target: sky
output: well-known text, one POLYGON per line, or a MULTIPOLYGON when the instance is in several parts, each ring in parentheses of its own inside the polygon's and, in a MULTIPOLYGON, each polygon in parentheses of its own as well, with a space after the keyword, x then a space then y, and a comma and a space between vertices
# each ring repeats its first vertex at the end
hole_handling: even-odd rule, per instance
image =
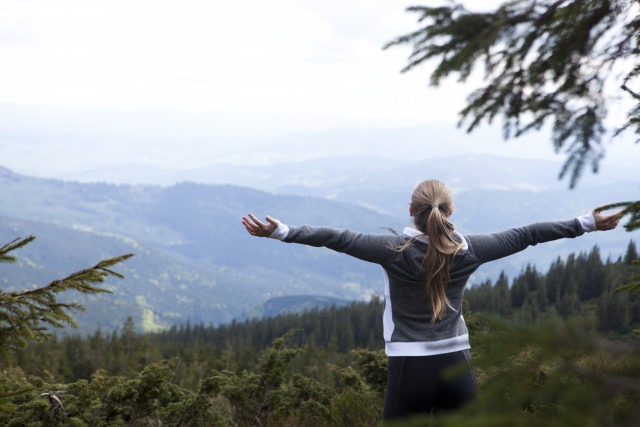
POLYGON ((3 63, 0 86, 1 100, 6 103, 104 107, 116 109, 157 109, 199 111, 267 112, 273 114, 307 113, 333 115, 373 123, 382 118, 404 123, 426 118, 447 119, 447 114, 415 89, 425 86, 425 75, 401 77, 398 72, 408 51, 381 51, 383 43, 415 27, 415 18, 404 12, 404 6, 411 2, 380 0, 269 0, 226 1, 216 0, 57 0, 2 0, 0 24, 3 63), (388 102, 404 105, 396 111, 389 108, 388 102))
POLYGON ((2 101, 8 103, 106 107, 117 109, 159 109, 201 111, 229 110, 251 112, 337 114, 364 120, 390 116, 391 111, 380 107, 393 99, 408 102, 415 108, 403 108, 403 115, 412 110, 412 121, 433 114, 434 119, 442 116, 439 109, 418 113, 433 104, 416 94, 416 86, 424 86, 424 77, 416 84, 416 76, 400 79, 397 72, 402 64, 402 52, 382 52, 381 46, 395 36, 414 27, 415 21, 403 11, 403 1, 373 0, 319 1, 283 0, 214 1, 208 0, 57 0, 3 0, 0 21, 3 63, 1 85, 2 101))
MULTIPOLYGON (((141 162, 176 168, 196 167, 222 159, 271 160, 288 152, 327 155, 322 151, 301 145, 288 149, 294 136, 326 133, 338 129, 360 129, 369 135, 379 129, 411 129, 441 122, 455 128, 458 113, 478 76, 468 86, 449 80, 437 88, 428 87, 428 68, 400 74, 410 52, 407 46, 383 50, 384 43, 417 28, 416 16, 404 10, 416 1, 392 0, 121 0, 0 0, 0 109, 9 113, 0 125, 0 164, 23 172, 53 174, 98 164, 107 161, 141 162), (34 127, 40 131, 37 140, 14 136, 34 127)), ((519 156, 556 157, 550 143, 506 144, 498 137, 480 144, 460 144, 458 151, 473 150, 519 156)), ((349 153, 372 151, 365 140, 348 140, 349 153)), ((501 2, 493 0, 481 2, 488 9, 501 2)), ((612 158, 628 159, 621 148, 612 158)), ((426 0, 422 4, 443 3, 426 0)))

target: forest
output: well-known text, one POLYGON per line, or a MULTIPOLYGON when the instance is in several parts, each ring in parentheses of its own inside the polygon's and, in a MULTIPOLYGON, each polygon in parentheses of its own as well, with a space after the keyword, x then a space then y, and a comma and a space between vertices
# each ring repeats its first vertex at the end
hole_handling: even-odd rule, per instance
MULTIPOLYGON (((189 323, 156 333, 139 334, 131 318, 120 331, 97 331, 84 337, 79 334, 55 335, 43 342, 33 342, 18 350, 2 352, 0 379, 0 421, 7 426, 212 426, 351 425, 371 426, 380 425, 386 376, 386 358, 382 349, 382 300, 376 299, 338 308, 319 309, 215 326, 189 323)), ((640 295, 619 290, 638 278, 638 250, 631 240, 624 257, 602 260, 598 247, 554 261, 545 273, 528 264, 512 281, 503 273, 495 282, 487 281, 466 291, 465 316, 471 334, 473 359, 479 386, 479 400, 458 413, 407 420, 398 425, 440 425, 503 426, 573 425, 590 426, 636 426, 640 417, 640 342, 634 330, 640 328, 640 295)))

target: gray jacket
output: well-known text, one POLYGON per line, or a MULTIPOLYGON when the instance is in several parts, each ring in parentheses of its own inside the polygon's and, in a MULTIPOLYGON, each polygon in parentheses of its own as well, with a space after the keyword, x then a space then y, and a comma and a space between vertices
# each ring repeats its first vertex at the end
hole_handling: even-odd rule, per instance
POLYGON ((384 272, 385 286, 385 305, 383 321, 386 355, 391 356, 422 356, 453 352, 470 348, 467 328, 462 315, 462 301, 467 280, 482 264, 508 256, 536 244, 564 238, 573 238, 596 229, 592 214, 566 221, 542 222, 493 234, 459 236, 466 243, 450 263, 450 280, 445 291, 454 310, 448 308, 443 319, 432 323, 430 306, 425 293, 423 261, 429 238, 423 235, 401 253, 393 249, 402 246, 409 239, 421 234, 418 230, 406 228, 402 236, 367 234, 345 229, 311 226, 288 226, 281 223, 271 237, 288 242, 328 248, 381 266, 384 272))

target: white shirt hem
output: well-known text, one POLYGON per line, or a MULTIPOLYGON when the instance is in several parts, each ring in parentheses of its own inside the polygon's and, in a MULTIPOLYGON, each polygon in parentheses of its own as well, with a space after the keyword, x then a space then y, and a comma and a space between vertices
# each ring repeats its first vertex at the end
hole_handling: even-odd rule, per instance
POLYGON ((456 337, 436 341, 416 342, 387 342, 385 346, 385 352, 387 356, 428 356, 455 352, 470 349, 469 337, 467 333, 456 337))

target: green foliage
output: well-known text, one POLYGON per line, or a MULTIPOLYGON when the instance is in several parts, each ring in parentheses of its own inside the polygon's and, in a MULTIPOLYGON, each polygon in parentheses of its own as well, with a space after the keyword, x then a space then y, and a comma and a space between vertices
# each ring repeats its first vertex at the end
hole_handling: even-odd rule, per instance
MULTIPOLYGON (((96 371, 90 379, 61 384, 27 376, 17 368, 0 373, 0 386, 30 387, 33 391, 10 397, 14 412, 0 412, 0 424, 11 426, 196 426, 332 426, 336 425, 377 426, 381 421, 386 359, 381 351, 357 350, 352 361, 345 366, 326 365, 325 369, 335 373, 336 382, 332 385, 310 378, 309 372, 293 371, 294 361, 314 349, 290 347, 287 343, 295 334, 291 332, 278 339, 261 354, 255 368, 236 371, 222 369, 209 371, 196 390, 182 387, 178 384, 182 359, 151 363, 139 372, 126 376, 110 376, 104 371, 96 371), (62 406, 53 405, 45 394, 57 396, 62 406)), ((636 426, 640 419, 640 348, 637 344, 606 340, 584 321, 556 319, 533 326, 518 326, 497 318, 478 314, 467 314, 466 318, 472 338, 474 364, 478 379, 479 399, 457 413, 407 419, 389 425, 472 426, 636 426)))
MULTIPOLYGON (((152 426, 166 425, 190 427, 224 425, 247 426, 285 426, 377 425, 381 412, 381 395, 370 389, 357 370, 350 367, 338 369, 339 384, 334 388, 291 370, 293 359, 301 355, 303 349, 290 347, 285 343, 295 333, 291 331, 273 342, 260 356, 255 369, 236 372, 225 370, 212 370, 202 381, 197 392, 177 385, 181 361, 177 359, 149 364, 141 372, 128 376, 110 376, 104 371, 96 371, 89 380, 80 380, 67 385, 51 384, 38 379, 26 378, 19 369, 0 377, 0 387, 6 383, 26 383, 36 390, 11 402, 15 410, 11 413, 0 413, 0 423, 4 425, 63 426, 152 426), (56 406, 42 396, 55 395, 61 405, 56 406)), ((379 352, 376 357, 384 357, 379 352)))
POLYGON ((16 239, 9 243, 4 245, 5 246, 0 247, 0 262, 15 262, 16 258, 15 256, 9 254, 9 253, 26 245, 35 239, 34 235, 27 238, 21 239, 16 239))
MULTIPOLYGON (((56 295, 74 290, 84 294, 96 294, 110 291, 96 285, 101 284, 108 276, 124 277, 119 273, 112 271, 112 266, 132 256, 128 254, 122 256, 101 261, 93 267, 76 272, 62 279, 53 281, 48 285, 34 289, 11 292, 0 292, 0 356, 7 357, 8 351, 14 351, 32 341, 43 341, 51 337, 50 327, 62 328, 66 325, 77 326, 71 314, 84 309, 81 304, 59 302, 56 295)), ((20 396, 33 389, 23 379, 16 384, 10 381, 0 383, 0 412, 14 412, 15 404, 5 402, 15 396, 20 396)), ((9 253, 23 247, 36 238, 32 236, 23 239, 16 239, 0 248, 0 262, 13 262, 17 259, 9 253)), ((42 415, 46 418, 52 414, 42 415)))
POLYGON ((250 372, 244 371, 239 375, 229 371, 222 371, 216 373, 205 381, 204 387, 215 394, 220 394, 228 399, 233 409, 234 417, 242 425, 266 425, 272 413, 288 413, 293 409, 286 404, 291 399, 282 399, 282 394, 287 394, 284 387, 286 372, 292 358, 296 356, 299 350, 286 348, 285 341, 288 335, 276 340, 271 348, 267 349, 259 359, 257 372, 250 372))
MULTIPOLYGON (((474 13, 453 0, 448 6, 433 7, 418 6, 407 9, 419 15, 418 21, 425 24, 422 28, 397 38, 384 47, 411 44, 413 49, 403 73, 431 60, 437 62, 429 78, 434 87, 450 75, 458 75, 460 81, 466 81, 478 63, 483 65, 486 85, 473 91, 460 113, 460 125, 468 121, 467 131, 471 132, 484 121, 490 123, 498 116, 502 116, 504 138, 517 137, 529 131, 541 129, 546 123, 551 122, 553 143, 556 151, 565 151, 568 155, 559 177, 569 176, 571 187, 575 186, 583 170, 589 166, 595 174, 604 155, 602 139, 606 132, 604 124, 608 114, 607 104, 612 102, 605 88, 612 82, 637 103, 629 112, 626 120, 612 135, 618 135, 630 127, 640 134, 640 95, 629 87, 640 78, 640 20, 636 2, 625 0, 597 1, 569 0, 515 0, 505 2, 492 12, 474 13)), ((628 232, 639 227, 640 202, 619 203, 633 216, 627 226, 628 232)))
MULTIPOLYGON (((640 274, 637 274, 632 277, 633 282, 627 284, 620 287, 615 290, 618 292, 627 292, 640 293, 640 274)), ((633 260, 633 265, 640 266, 640 259, 633 260)))
POLYGON ((634 202, 622 202, 606 205, 597 209, 606 210, 613 209, 623 207, 623 215, 627 215, 627 214, 631 216, 627 224, 625 224, 625 229, 628 231, 632 231, 640 228, 640 201, 634 202))
POLYGON ((514 278, 510 287, 503 273, 495 284, 489 280, 467 291, 466 296, 469 308, 473 311, 495 314, 521 324, 529 324, 543 321, 557 317, 569 318, 579 316, 597 323, 600 330, 625 334, 635 325, 640 325, 640 295, 622 295, 620 291, 636 289, 638 277, 633 275, 632 264, 637 262, 638 254, 635 243, 631 241, 628 246, 626 255, 614 262, 608 261, 604 264, 597 246, 587 253, 571 254, 565 261, 557 259, 545 274, 538 273, 533 266, 527 265, 522 273, 514 278))
MULTIPOLYGON (((618 287, 615 291, 619 293, 628 292, 640 295, 640 274, 636 274, 631 277, 632 282, 626 283, 625 285, 618 287)), ((631 259, 632 265, 640 267, 640 259, 636 259, 631 259)), ((636 334, 640 334, 640 329, 636 329, 635 332, 636 334)), ((636 258, 637 258, 637 251, 636 253, 636 258)), ((636 272, 638 271, 636 268, 636 272)))
POLYGON ((180 388, 173 381, 178 360, 148 365, 142 372, 131 377, 109 376, 103 371, 96 371, 90 381, 80 380, 71 384, 63 385, 42 383, 38 385, 38 391, 15 403, 19 409, 11 414, 0 415, 0 421, 12 426, 128 426, 145 426, 156 425, 160 422, 175 426, 210 426, 223 425, 223 418, 215 411, 212 402, 200 395, 180 388), (56 396, 57 407, 43 395, 56 396))
POLYGON ((381 395, 384 395, 386 386, 387 364, 386 357, 383 350, 371 351, 373 350, 358 349, 360 350, 353 350, 352 355, 356 364, 364 382, 373 390, 377 392, 381 395))
POLYGON ((0 413, 13 413, 16 409, 16 404, 13 402, 20 401, 23 397, 23 396, 33 390, 33 386, 26 378, 23 374, 21 369, 17 368, 13 368, 0 371, 0 413))
POLYGON ((640 351, 637 345, 630 345, 604 340, 582 319, 569 321, 553 320, 536 326, 518 327, 502 321, 479 318, 480 329, 473 328, 474 362, 476 366, 480 388, 479 400, 475 408, 485 417, 500 422, 495 425, 529 425, 588 426, 612 425, 631 426, 640 418, 640 408, 637 404, 640 394, 640 361, 637 357, 640 351))
MULTIPOLYGON (((638 33, 640 22, 633 8, 634 2, 623 0, 608 1, 556 0, 521 0, 505 2, 493 12, 473 13, 457 2, 439 7, 409 7, 408 11, 416 13, 425 26, 390 42, 385 47, 412 43, 413 51, 403 72, 429 61, 438 61, 431 75, 431 84, 436 85, 451 74, 457 74, 462 82, 468 78, 478 62, 484 65, 486 85, 470 94, 467 105, 461 112, 461 121, 470 120, 467 130, 472 131, 484 120, 491 122, 498 114, 503 116, 505 137, 518 136, 532 129, 538 130, 548 121, 553 121, 553 141, 557 150, 567 147, 568 158, 560 176, 570 173, 572 186, 576 183, 582 169, 588 164, 597 172, 598 161, 604 156, 601 141, 605 130, 603 122, 607 116, 605 82, 618 74, 610 72, 613 66, 624 68, 619 86, 637 78, 638 33)), ((634 124, 638 132, 637 115, 632 115, 626 125, 634 124)))
MULTIPOLYGON (((102 283, 108 276, 123 277, 120 273, 113 271, 111 267, 129 258, 132 254, 128 254, 102 261, 94 266, 69 275, 62 279, 53 281, 48 285, 34 289, 11 292, 0 292, 0 347, 4 351, 22 346, 32 340, 41 341, 50 337, 49 327, 61 328, 66 325, 77 326, 70 313, 84 310, 83 306, 76 303, 64 303, 57 300, 56 295, 62 293, 74 290, 84 294, 92 294, 103 293, 111 291, 95 285, 102 283)), ((26 245, 36 238, 32 236, 24 239, 16 239, 0 248, 0 262, 14 262, 16 258, 9 253, 26 245)))

